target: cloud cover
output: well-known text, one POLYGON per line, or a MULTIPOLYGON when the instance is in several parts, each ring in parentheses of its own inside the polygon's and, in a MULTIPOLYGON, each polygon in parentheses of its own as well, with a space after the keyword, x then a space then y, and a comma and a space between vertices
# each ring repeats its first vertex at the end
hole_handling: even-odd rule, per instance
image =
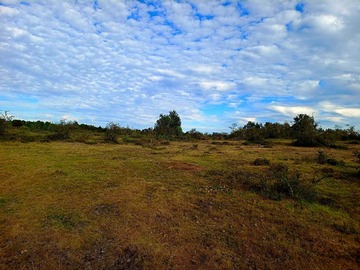
POLYGON ((113 1, 107 0, 87 1, 22 1, 0 0, 0 22, 2 26, 0 38, 0 110, 9 110, 19 118, 57 121, 64 117, 96 125, 104 125, 110 121, 136 128, 152 127, 160 113, 176 110, 180 115, 185 129, 196 128, 202 131, 229 131, 228 127, 233 123, 243 124, 249 119, 260 122, 271 121, 290 121, 298 113, 313 114, 323 127, 350 124, 359 127, 360 109, 360 22, 360 6, 358 0, 331 1, 274 1, 113 1))

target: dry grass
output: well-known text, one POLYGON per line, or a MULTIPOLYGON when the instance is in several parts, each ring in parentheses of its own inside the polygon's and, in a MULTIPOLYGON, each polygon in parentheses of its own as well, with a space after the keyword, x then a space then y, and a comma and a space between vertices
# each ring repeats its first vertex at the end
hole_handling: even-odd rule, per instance
POLYGON ((345 166, 321 165, 317 163, 317 148, 296 148, 278 143, 272 148, 260 148, 253 145, 245 146, 240 143, 218 144, 204 141, 195 143, 172 143, 166 146, 152 148, 130 145, 89 145, 77 143, 0 143, 0 269, 358 269, 360 261, 360 187, 356 172, 358 166, 352 156, 352 150, 325 149, 328 155, 345 162, 345 166), (299 170, 304 181, 330 174, 315 187, 321 199, 315 202, 308 202, 294 199, 271 200, 246 188, 242 183, 228 182, 227 172, 244 172, 251 176, 261 176, 268 166, 253 166, 256 158, 265 158, 273 164, 283 163, 293 170, 299 170))

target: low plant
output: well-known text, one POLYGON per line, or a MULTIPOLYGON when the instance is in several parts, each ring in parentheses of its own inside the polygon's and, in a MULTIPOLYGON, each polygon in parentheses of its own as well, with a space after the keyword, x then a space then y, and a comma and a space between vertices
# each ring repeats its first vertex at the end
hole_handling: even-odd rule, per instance
POLYGON ((325 164, 327 159, 327 157, 323 150, 318 150, 318 154, 317 161, 319 164, 325 164))
POLYGON ((353 234, 357 233, 357 231, 354 223, 350 222, 342 222, 344 223, 334 224, 333 223, 333 228, 338 231, 345 234, 353 234))
POLYGON ((193 144, 191 147, 191 149, 196 150, 198 149, 198 144, 193 144))
POLYGON ((326 163, 333 166, 343 166, 345 165, 344 161, 335 159, 334 158, 330 158, 326 160, 326 163))
POLYGON ((280 200, 286 198, 290 198, 298 200, 314 201, 318 198, 315 186, 321 181, 308 181, 301 179, 301 174, 297 171, 293 171, 289 170, 288 166, 283 164, 273 164, 265 171, 251 172, 236 170, 212 170, 208 172, 206 176, 216 182, 216 184, 224 184, 232 188, 238 189, 239 188, 245 188, 268 198, 275 200, 280 200))
POLYGON ((253 164, 257 166, 263 166, 270 165, 270 161, 268 159, 264 158, 258 158, 254 160, 253 164))
POLYGON ((283 198, 290 198, 303 200, 310 201, 314 201, 317 195, 313 184, 309 182, 301 180, 301 174, 296 171, 290 171, 286 165, 282 164, 274 164, 276 165, 271 165, 267 173, 265 173, 264 178, 260 181, 260 185, 261 189, 259 191, 262 195, 271 199, 279 200, 283 198))
POLYGON ((345 165, 344 161, 335 159, 336 158, 328 158, 327 154, 324 153, 324 151, 320 150, 319 149, 318 154, 317 163, 322 164, 328 164, 334 166, 343 166, 345 165))

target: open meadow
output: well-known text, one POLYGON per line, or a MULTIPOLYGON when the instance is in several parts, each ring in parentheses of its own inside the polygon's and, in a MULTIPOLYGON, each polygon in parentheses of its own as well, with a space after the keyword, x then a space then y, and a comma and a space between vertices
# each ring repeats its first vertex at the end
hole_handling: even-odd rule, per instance
POLYGON ((353 154, 360 146, 356 144, 347 144, 337 149, 304 148, 291 146, 288 141, 273 142, 271 147, 260 147, 256 145, 245 145, 238 141, 196 141, 192 142, 174 142, 147 147, 130 144, 93 144, 62 142, 37 143, 0 142, 0 269, 358 269, 360 262, 360 186, 357 161, 353 154))

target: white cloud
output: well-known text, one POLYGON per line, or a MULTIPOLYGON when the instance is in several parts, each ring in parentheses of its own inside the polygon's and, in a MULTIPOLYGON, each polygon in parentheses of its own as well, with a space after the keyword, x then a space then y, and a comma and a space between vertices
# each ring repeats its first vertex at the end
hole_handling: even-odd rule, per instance
POLYGON ((344 117, 350 117, 359 118, 360 116, 360 108, 348 108, 342 107, 338 105, 334 104, 330 102, 325 101, 319 103, 319 107, 326 112, 334 112, 344 117))
POLYGON ((360 116, 360 109, 358 108, 339 108, 334 112, 336 112, 342 115, 342 116, 349 117, 359 118, 360 116))
POLYGON ((212 90, 225 91, 233 88, 237 85, 236 84, 232 82, 214 81, 203 81, 199 82, 200 87, 204 89, 205 90, 212 90))
POLYGON ((156 71, 161 74, 170 76, 179 78, 183 78, 186 76, 184 75, 179 72, 173 70, 167 69, 157 69, 156 71))
POLYGON ((207 65, 196 65, 198 66, 191 67, 189 68, 193 71, 200 73, 210 74, 215 72, 220 70, 219 69, 219 68, 207 65))
POLYGON ((0 15, 3 16, 3 15, 11 17, 15 15, 18 15, 19 13, 19 11, 13 8, 5 6, 0 6, 0 15))
POLYGON ((358 32, 360 8, 357 0, 331 1, 305 1, 303 13, 294 9, 298 1, 252 1, 234 2, 223 6, 220 1, 163 1, 155 5, 147 5, 138 1, 99 0, 95 3, 84 1, 34 1, 27 5, 7 0, 0 5, 0 23, 2 27, 0 38, 0 109, 27 111, 22 116, 48 114, 58 117, 66 114, 103 125, 110 121, 142 127, 151 126, 159 114, 175 109, 185 116, 185 121, 196 121, 199 126, 218 127, 222 122, 228 128, 240 107, 244 121, 251 118, 267 121, 282 119, 300 113, 316 114, 327 121, 338 120, 355 124, 360 104, 360 36, 358 32), (210 104, 222 105, 212 124, 206 122, 205 107, 210 104), (8 96, 24 99, 21 103, 11 102, 8 96), (39 107, 32 106, 31 100, 38 100, 39 107), (331 110, 324 105, 324 99, 330 104, 331 110))
POLYGON ((342 117, 323 117, 324 120, 336 123, 340 123, 343 122, 344 118, 342 117))
POLYGON ((281 113, 287 116, 292 117, 299 114, 303 114, 312 115, 316 113, 317 111, 316 109, 306 106, 287 106, 273 105, 269 108, 272 109, 281 113))
POLYGON ((258 77, 254 77, 250 76, 252 77, 248 77, 244 79, 244 83, 251 86, 262 86, 267 85, 265 84, 269 81, 265 78, 258 77))
POLYGON ((159 81, 163 79, 165 77, 161 76, 151 76, 150 75, 149 80, 154 81, 159 81))

